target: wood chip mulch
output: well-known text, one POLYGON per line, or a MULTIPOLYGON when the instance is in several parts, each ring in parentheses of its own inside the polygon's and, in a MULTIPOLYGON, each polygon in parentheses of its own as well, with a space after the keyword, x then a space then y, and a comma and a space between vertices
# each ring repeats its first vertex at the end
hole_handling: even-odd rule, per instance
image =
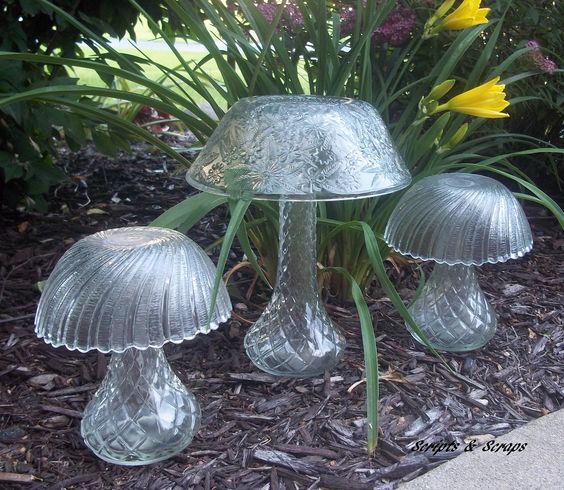
MULTIPOLYGON (((373 457, 366 456, 366 410, 362 347, 358 319, 353 305, 327 304, 328 311, 345 332, 348 344, 343 361, 324 377, 302 380, 275 378, 254 368, 244 354, 242 343, 247 326, 257 318, 268 299, 268 290, 258 286, 250 301, 244 298, 252 279, 242 271, 233 275, 235 318, 217 331, 190 342, 166 347, 169 360, 183 382, 196 394, 204 414, 199 434, 185 451, 170 460, 145 467, 120 467, 98 460, 82 443, 79 430, 81 414, 105 374, 107 357, 96 353, 82 354, 48 346, 34 336, 33 318, 39 295, 35 283, 46 279, 58 259, 76 240, 100 230, 118 226, 143 225, 186 196, 187 188, 182 173, 171 177, 172 163, 162 156, 140 151, 111 160, 88 149, 76 154, 65 153, 62 160, 73 180, 54 190, 47 214, 15 212, 3 208, 0 220, 0 488, 5 489, 279 489, 391 489, 456 456, 462 449, 452 452, 412 451, 416 442, 463 442, 472 438, 482 443, 564 406, 564 235, 561 228, 540 208, 527 207, 534 235, 534 251, 521 260, 479 268, 480 283, 499 316, 499 325, 495 337, 485 348, 462 355, 444 354, 450 370, 408 335, 401 319, 375 283, 368 292, 368 302, 376 324, 380 370, 380 444, 373 457)), ((225 228, 225 210, 218 210, 207 217, 188 234, 204 247, 220 237, 225 228)), ((389 269, 397 288, 407 301, 413 296, 417 281, 416 263, 389 269)), ((231 266, 240 257, 233 252, 231 266)))

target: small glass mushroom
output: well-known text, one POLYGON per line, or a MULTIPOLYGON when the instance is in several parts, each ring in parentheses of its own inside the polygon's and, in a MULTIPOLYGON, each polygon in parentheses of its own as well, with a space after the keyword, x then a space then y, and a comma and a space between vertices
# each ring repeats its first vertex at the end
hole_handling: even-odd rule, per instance
POLYGON ((409 184, 410 176, 392 143, 382 119, 369 103, 344 98, 312 96, 265 96, 245 98, 239 101, 228 111, 187 173, 188 183, 201 190, 242 199, 279 201, 279 247, 277 277, 271 301, 245 337, 245 349, 252 362, 262 370, 275 375, 301 377, 319 375, 337 363, 344 349, 345 341, 341 333, 334 327, 323 306, 318 292, 316 262, 316 201, 332 201, 370 197, 393 192, 409 184))
MULTIPOLYGON (((397 251, 424 260, 434 260, 436 264, 420 295, 410 307, 410 313, 435 350, 462 352, 476 349, 487 343, 494 335, 497 323, 495 313, 479 286, 473 267, 488 263, 497 263, 521 257, 533 248, 531 231, 523 210, 509 189, 492 178, 468 173, 452 173, 423 178, 403 195, 390 217, 384 236, 386 242, 397 251)), ((421 343, 420 338, 410 329, 411 334, 421 343)))
POLYGON ((111 463, 126 465, 143 465, 166 459, 183 450, 191 441, 199 426, 200 408, 192 393, 185 388, 168 364, 162 346, 168 342, 178 343, 215 328, 230 317, 231 305, 225 286, 221 286, 213 316, 209 319, 210 299, 216 269, 209 258, 195 243, 179 232, 157 227, 129 227, 100 232, 78 241, 63 255, 50 276, 40 300, 35 320, 37 336, 56 347, 63 346, 83 352, 95 349, 104 353, 113 352, 107 374, 94 396, 85 409, 81 425, 81 433, 85 443, 98 457, 111 463))

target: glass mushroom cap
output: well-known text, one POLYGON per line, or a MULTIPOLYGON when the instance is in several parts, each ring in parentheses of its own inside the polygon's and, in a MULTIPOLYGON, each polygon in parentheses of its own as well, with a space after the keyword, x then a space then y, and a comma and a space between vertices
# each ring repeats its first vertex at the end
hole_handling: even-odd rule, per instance
POLYGON ((213 317, 209 322, 210 299, 216 269, 206 254, 192 241, 182 234, 173 230, 153 227, 130 227, 103 231, 80 240, 67 251, 56 265, 41 296, 35 321, 37 335, 56 347, 63 346, 84 352, 93 349, 103 352, 122 352, 131 347, 142 349, 161 346, 168 341, 179 343, 198 334, 215 328, 230 317, 231 305, 225 286, 221 284, 213 317))
POLYGON ((457 264, 474 265, 502 262, 522 256, 532 249, 532 236, 529 224, 521 207, 509 189, 494 179, 479 175, 464 173, 452 173, 427 177, 418 182, 403 195, 390 217, 384 236, 385 241, 397 251, 418 258, 453 265, 457 264))
POLYGON ((334 97, 282 95, 244 98, 235 103, 226 114, 187 173, 187 181, 195 187, 206 192, 229 195, 235 198, 298 201, 343 200, 374 196, 399 190, 410 183, 410 175, 394 147, 382 119, 370 104, 357 100, 334 97))

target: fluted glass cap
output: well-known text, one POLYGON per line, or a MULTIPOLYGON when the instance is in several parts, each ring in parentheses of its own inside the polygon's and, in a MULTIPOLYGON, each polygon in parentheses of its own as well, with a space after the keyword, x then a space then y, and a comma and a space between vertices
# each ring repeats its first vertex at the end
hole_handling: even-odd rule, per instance
POLYGON ((397 251, 417 258, 450 264, 480 265, 484 263, 496 263, 520 257, 532 249, 532 234, 523 210, 511 191, 493 178, 467 173, 452 173, 427 177, 415 184, 402 197, 390 217, 384 236, 385 241, 397 251))
POLYGON ((235 103, 222 119, 206 145, 188 171, 187 179, 190 184, 202 191, 248 199, 310 201, 351 199, 379 195, 397 191, 410 183, 410 175, 397 151, 381 118, 371 105, 362 101, 335 97, 282 95, 244 98, 235 103))
POLYGON ((200 333, 208 333, 208 324, 212 330, 230 317, 231 305, 224 283, 220 288, 213 316, 209 323, 210 300, 216 268, 202 249, 184 235, 174 230, 154 227, 130 227, 102 231, 78 241, 66 252, 56 265, 41 296, 35 320, 37 335, 53 346, 63 346, 84 352, 93 349, 105 352, 121 352, 132 347, 140 349, 160 347, 167 342, 179 343, 200 333))

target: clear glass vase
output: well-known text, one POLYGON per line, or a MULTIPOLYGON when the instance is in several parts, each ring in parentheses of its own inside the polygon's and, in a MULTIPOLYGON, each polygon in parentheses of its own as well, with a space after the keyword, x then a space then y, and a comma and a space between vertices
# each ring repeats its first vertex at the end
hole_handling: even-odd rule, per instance
MULTIPOLYGON (((472 266, 458 265, 436 264, 420 295, 409 309, 415 321, 432 346, 437 350, 455 352, 463 352, 476 349, 486 344, 495 334, 497 322, 494 310, 487 301, 478 283, 472 266)), ((418 342, 423 343, 417 334, 408 326, 409 331, 418 342)))
POLYGON ((122 353, 114 353, 108 368, 108 372, 99 389, 85 409, 81 427, 81 433, 85 443, 98 457, 110 463, 133 466, 148 464, 166 459, 182 451, 191 441, 198 430, 200 418, 200 408, 193 394, 188 391, 171 369, 162 349, 150 348, 143 350, 132 348, 122 353))
POLYGON ((247 354, 257 367, 271 374, 281 376, 305 377, 318 375, 335 366, 344 351, 345 339, 335 327, 323 307, 318 291, 316 261, 316 204, 312 202, 296 202, 282 201, 280 205, 279 246, 277 277, 272 297, 264 312, 247 333, 244 342, 247 354))

